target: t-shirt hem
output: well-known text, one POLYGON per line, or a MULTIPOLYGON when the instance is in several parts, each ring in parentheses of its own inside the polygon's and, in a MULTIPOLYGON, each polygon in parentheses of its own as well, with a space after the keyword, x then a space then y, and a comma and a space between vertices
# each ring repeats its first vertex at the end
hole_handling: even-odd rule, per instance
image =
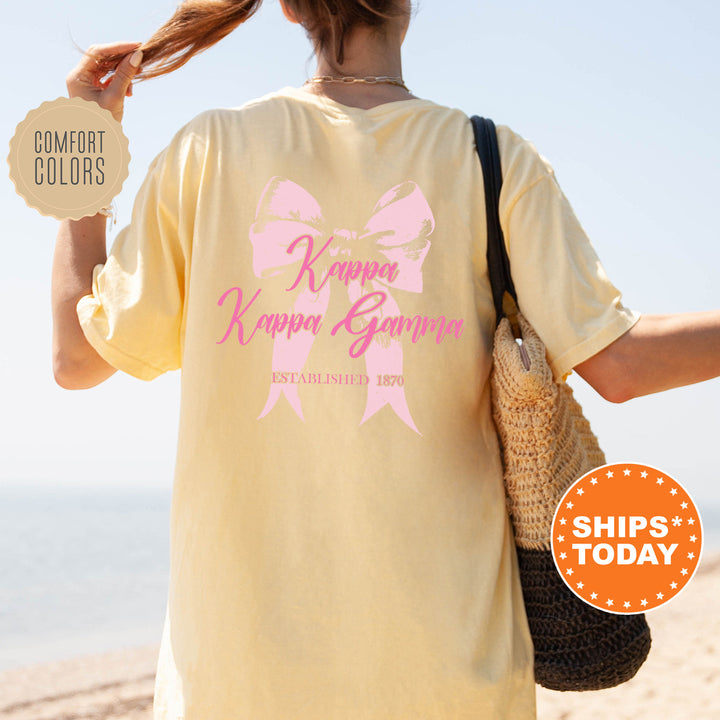
POLYGON ((613 321, 588 338, 573 347, 551 362, 550 366, 555 378, 562 379, 569 375, 573 368, 596 354, 608 346, 635 325, 641 316, 638 312, 624 308, 621 314, 617 315, 613 321))
POLYGON ((92 318, 82 318, 79 306, 78 314, 81 327, 87 340, 100 355, 112 366, 138 379, 148 381, 152 380, 167 371, 156 367, 129 354, 111 343, 99 333, 92 323, 92 318))

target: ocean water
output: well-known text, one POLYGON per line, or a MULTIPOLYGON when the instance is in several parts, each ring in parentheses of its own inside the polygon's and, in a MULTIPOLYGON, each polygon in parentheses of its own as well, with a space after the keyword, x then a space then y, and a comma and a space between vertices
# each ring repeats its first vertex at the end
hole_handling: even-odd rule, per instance
POLYGON ((25 665, 145 644, 160 643, 168 583, 170 489, 52 487, 49 483, 29 485, 0 484, 0 670, 25 665))
MULTIPOLYGON (((86 488, 0 483, 0 670, 127 647, 160 643, 168 586, 170 488, 86 488)), ((720 508, 698 502, 705 532, 704 553, 720 551, 720 508)))

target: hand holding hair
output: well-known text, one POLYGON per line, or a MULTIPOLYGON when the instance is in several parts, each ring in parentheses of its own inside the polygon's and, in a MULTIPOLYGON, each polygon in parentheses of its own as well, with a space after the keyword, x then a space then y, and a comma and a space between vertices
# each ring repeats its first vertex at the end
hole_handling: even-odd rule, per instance
POLYGON ((131 83, 139 69, 143 55, 138 42, 118 42, 109 44, 91 46, 85 53, 78 64, 66 77, 66 85, 70 98, 77 97, 96 102, 102 107, 109 110, 117 121, 122 121, 124 106, 124 98, 132 94, 131 83))

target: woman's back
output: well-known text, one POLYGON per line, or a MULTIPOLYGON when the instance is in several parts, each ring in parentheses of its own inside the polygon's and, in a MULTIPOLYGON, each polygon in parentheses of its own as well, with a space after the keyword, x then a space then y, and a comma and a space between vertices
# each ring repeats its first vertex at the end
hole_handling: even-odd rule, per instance
MULTIPOLYGON (((490 345, 495 320, 486 269, 483 186, 469 119, 462 111, 417 98, 360 110, 289 86, 238 108, 206 111, 183 128, 154 162, 138 198, 132 224, 120 233, 109 259, 78 308, 83 329, 115 366, 145 379, 182 366, 182 410, 172 513, 171 585, 156 696, 156 718, 421 718, 530 718, 535 715, 532 657, 502 486, 502 471, 489 400, 490 345)), ((521 297, 538 327, 547 331, 549 354, 559 375, 592 352, 585 328, 597 325, 596 343, 608 343, 636 320, 618 304, 618 292, 596 272, 594 254, 556 185, 552 172, 527 141, 501 127, 505 180, 501 214, 511 233, 510 255, 536 254, 530 269, 517 262, 521 297), (540 298, 551 280, 579 302, 559 320, 540 298), (528 222, 525 209, 555 193, 542 222, 528 222), (568 253, 574 262, 557 269, 550 264, 559 253, 568 253)))

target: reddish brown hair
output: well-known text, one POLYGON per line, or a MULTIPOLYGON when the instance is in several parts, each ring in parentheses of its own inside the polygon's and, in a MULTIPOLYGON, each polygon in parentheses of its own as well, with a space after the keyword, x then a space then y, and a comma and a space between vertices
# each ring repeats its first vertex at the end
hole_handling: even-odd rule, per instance
MULTIPOLYGON (((144 52, 141 70, 136 76, 137 80, 156 77, 170 72, 182 66, 192 57, 218 42, 253 15, 260 7, 262 0, 186 0, 180 3, 172 17, 139 47, 144 52)), ((338 66, 344 62, 344 42, 350 31, 358 25, 364 25, 381 33, 389 19, 403 14, 404 8, 398 0, 285 0, 286 7, 299 19, 314 47, 316 54, 333 48, 338 66)), ((105 59, 108 64, 119 62, 122 56, 105 59)))

